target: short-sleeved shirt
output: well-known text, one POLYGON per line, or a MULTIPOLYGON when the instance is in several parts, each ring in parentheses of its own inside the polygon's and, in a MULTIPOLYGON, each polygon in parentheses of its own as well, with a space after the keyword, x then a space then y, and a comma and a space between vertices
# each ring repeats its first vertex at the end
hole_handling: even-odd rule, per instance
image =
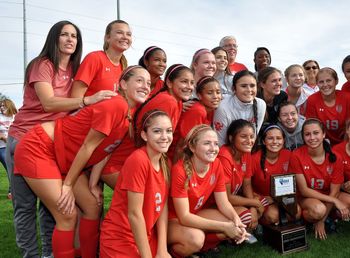
POLYGON ((155 95, 160 91, 164 84, 164 81, 159 78, 156 82, 154 87, 151 91, 149 95, 149 98, 153 96, 154 95, 155 95))
POLYGON ((91 128, 107 136, 98 146, 94 151, 86 165, 86 167, 93 165, 97 163, 112 152, 120 143, 125 134, 128 132, 129 124, 129 120, 127 119, 128 109, 128 105, 124 98, 120 96, 115 96, 110 99, 102 101, 93 105, 83 108, 73 115, 62 118, 57 120, 55 126, 55 135, 54 139, 56 155, 62 174, 69 169, 69 167, 83 143, 88 133, 91 128))
POLYGON ((248 70, 246 66, 244 64, 236 62, 229 64, 230 71, 234 74, 240 71, 244 70, 248 70))
POLYGON ((122 71, 122 64, 116 65, 111 62, 104 51, 95 51, 88 54, 84 59, 79 68, 74 80, 84 82, 88 86, 86 91, 85 96, 90 96, 101 90, 109 90, 117 92, 119 85, 119 79, 121 75, 122 71))
MULTIPOLYGON (((134 192, 143 194, 143 203, 142 210, 145 221, 146 231, 149 242, 156 237, 156 223, 161 213, 168 198, 168 186, 165 180, 162 170, 156 171, 153 167, 150 161, 145 146, 133 152, 126 161, 122 169, 116 185, 110 208, 102 224, 101 231, 101 249, 107 247, 115 252, 115 257, 119 257, 118 254, 122 255, 128 252, 128 246, 133 249, 136 245, 128 217, 128 192, 134 192)), ((130 257, 135 257, 130 254, 130 257)))
POLYGON ((289 172, 299 174, 303 174, 305 178, 308 187, 317 191, 324 194, 330 194, 330 184, 342 184, 344 180, 343 165, 341 157, 337 154, 337 158, 336 162, 332 163, 328 160, 329 154, 326 154, 325 161, 321 164, 316 164, 311 158, 308 153, 307 146, 303 146, 293 151, 290 161, 289 166, 289 172))
POLYGON ((272 175, 283 174, 288 173, 289 163, 291 152, 285 149, 282 149, 279 154, 278 158, 276 162, 272 164, 265 158, 265 168, 266 169, 262 170, 260 163, 262 155, 262 151, 260 150, 252 155, 252 175, 251 180, 253 191, 263 196, 270 196, 270 179, 272 175))
POLYGON ((348 153, 346 152, 346 148, 347 142, 345 141, 342 142, 336 145, 332 148, 333 151, 337 153, 341 156, 343 160, 344 170, 344 177, 345 181, 349 181, 350 179, 350 157, 348 153))
POLYGON ((342 91, 336 90, 336 97, 335 106, 329 107, 325 104, 320 91, 315 93, 308 98, 306 102, 305 118, 315 118, 319 119, 323 123, 326 128, 326 136, 330 141, 332 145, 339 143, 344 139, 345 129, 345 124, 346 120, 350 118, 350 94, 342 91))
POLYGON ((50 84, 53 90, 55 97, 69 97, 72 85, 72 71, 71 66, 68 66, 66 70, 59 68, 57 72, 56 72, 53 64, 47 59, 37 61, 33 64, 29 72, 29 76, 24 88, 23 105, 19 110, 9 130, 9 135, 19 141, 27 131, 31 129, 34 125, 45 122, 54 120, 64 116, 69 112, 64 112, 50 113, 45 111, 35 91, 34 84, 38 82, 44 82, 50 84))
MULTIPOLYGON (((186 173, 184 167, 183 160, 179 160, 172 168, 171 175, 171 198, 188 198, 190 212, 194 214, 201 210, 203 206, 213 192, 226 192, 225 184, 225 180, 223 170, 220 162, 217 158, 213 163, 211 163, 208 171, 203 178, 199 177, 195 171, 192 171, 192 175, 188 183, 188 189, 185 188, 185 183, 187 178, 186 173)), ((169 218, 177 217, 174 206, 172 200, 169 203, 169 218)))
POLYGON ((346 81, 348 82, 345 82, 342 86, 341 90, 346 92, 350 92, 350 81, 346 81))
POLYGON ((226 184, 230 184, 231 188, 231 194, 237 194, 241 187, 245 178, 251 178, 251 153, 245 153, 243 154, 239 163, 234 160, 232 153, 229 146, 223 145, 220 150, 218 157, 223 167, 225 174, 225 180, 226 184))

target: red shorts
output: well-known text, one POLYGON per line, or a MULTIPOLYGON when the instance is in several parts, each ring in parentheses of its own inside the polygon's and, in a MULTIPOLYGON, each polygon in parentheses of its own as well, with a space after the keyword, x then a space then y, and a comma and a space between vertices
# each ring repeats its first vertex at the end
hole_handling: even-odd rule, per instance
POLYGON ((41 125, 36 125, 36 126, 24 135, 24 136, 19 142, 16 147, 14 157, 14 174, 19 174, 25 177, 43 179, 61 179, 62 177, 56 161, 54 147, 54 143, 49 137, 41 125))

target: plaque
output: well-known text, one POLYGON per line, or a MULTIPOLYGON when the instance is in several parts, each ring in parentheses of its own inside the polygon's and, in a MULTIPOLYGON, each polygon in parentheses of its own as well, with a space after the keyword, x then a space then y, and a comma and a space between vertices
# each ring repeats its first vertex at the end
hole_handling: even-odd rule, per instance
POLYGON ((308 249, 308 245, 306 241, 306 229, 304 225, 297 225, 272 225, 263 226, 263 240, 269 245, 281 253, 284 254, 303 251, 308 249))

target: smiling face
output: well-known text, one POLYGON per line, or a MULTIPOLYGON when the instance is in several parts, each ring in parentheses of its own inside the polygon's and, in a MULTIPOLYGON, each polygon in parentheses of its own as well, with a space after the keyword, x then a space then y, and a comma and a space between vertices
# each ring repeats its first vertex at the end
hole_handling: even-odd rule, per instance
POLYGON ((238 132, 232 140, 230 137, 230 141, 233 145, 233 149, 238 152, 243 153, 250 153, 254 145, 255 141, 255 133, 252 127, 250 126, 246 126, 241 129, 238 132))
POLYGON ((264 68, 269 66, 271 62, 271 58, 269 53, 265 50, 259 50, 256 54, 255 59, 254 57, 254 62, 256 66, 258 72, 264 68))
POLYGON ((59 48, 60 54, 65 55, 71 55, 75 52, 77 44, 77 32, 74 26, 70 24, 66 24, 68 25, 64 25, 61 31, 59 38, 59 48))
POLYGON ((216 65, 218 71, 225 71, 228 64, 228 58, 226 52, 222 50, 218 50, 215 55, 216 65))
POLYGON ((222 95, 219 83, 216 81, 212 81, 207 83, 206 83, 202 91, 201 92, 197 92, 197 95, 200 101, 200 103, 210 110, 215 110, 219 105, 220 104, 222 95))
POLYGON ((298 124, 299 116, 298 118, 298 113, 296 107, 292 104, 288 105, 287 105, 280 108, 280 111, 278 119, 283 126, 289 132, 294 132, 298 124))
POLYGON ((216 62, 214 54, 211 53, 211 52, 208 52, 201 54, 196 61, 196 62, 193 63, 193 68, 195 72, 196 78, 200 78, 206 76, 213 76, 216 70, 216 62))
POLYGON ((192 93, 194 89, 194 80, 192 72, 188 70, 184 70, 180 72, 179 76, 172 81, 168 80, 167 83, 170 93, 178 100, 186 101, 189 100, 192 95, 192 93))
POLYGON ((127 100, 130 106, 132 107, 136 106, 136 104, 145 102, 150 92, 150 87, 151 83, 150 76, 147 70, 146 70, 142 68, 135 68, 129 71, 133 73, 132 77, 131 75, 127 80, 121 80, 120 82, 120 86, 124 92, 127 100))
POLYGON ((281 130, 276 128, 274 128, 269 130, 268 130, 264 139, 263 142, 266 147, 266 149, 268 152, 275 153, 279 153, 282 149, 284 145, 284 140, 283 135, 281 130))
POLYGON ((124 23, 115 23, 111 25, 111 30, 109 34, 105 35, 105 42, 107 43, 108 47, 107 49, 112 48, 116 51, 120 52, 124 52, 126 50, 131 46, 132 40, 132 34, 128 25, 124 23))
POLYGON ((328 70, 322 70, 318 73, 317 78, 317 84, 319 87, 320 91, 323 96, 329 96, 334 95, 335 97, 335 92, 336 86, 338 82, 337 81, 328 70))
POLYGON ((141 135, 142 139, 146 142, 148 151, 149 150, 152 154, 166 153, 173 139, 173 133, 172 124, 169 117, 164 115, 159 115, 153 118, 150 118, 149 125, 145 131, 141 131, 141 135))
POLYGON ((287 77, 286 78, 288 85, 295 88, 299 88, 302 87, 305 82, 305 77, 303 69, 300 67, 295 67, 292 67, 289 72, 287 77))
POLYGON ((246 75, 237 80, 235 87, 235 93, 238 99, 243 102, 245 103, 249 103, 253 101, 256 96, 257 92, 257 85, 255 77, 254 77, 250 75, 246 75))
POLYGON ((216 132, 212 130, 208 130, 204 131, 198 135, 198 140, 195 145, 196 146, 190 146, 190 148, 193 154, 193 158, 198 162, 204 164, 206 164, 214 162, 214 161, 217 156, 219 151, 218 138, 216 132))
POLYGON ((167 58, 165 52, 161 50, 156 50, 150 55, 148 59, 144 61, 146 67, 150 74, 158 77, 163 75, 167 66, 167 58))
POLYGON ((281 91, 282 85, 282 77, 280 73, 276 71, 269 75, 266 81, 267 82, 261 82, 261 84, 260 84, 263 89, 264 96, 273 97, 279 95, 281 91))
POLYGON ((323 148, 323 139, 325 138, 325 134, 319 124, 315 123, 311 123, 304 126, 303 134, 303 138, 305 143, 308 147, 308 148, 313 149, 323 148))
POLYGON ((235 61, 237 53, 238 46, 236 42, 236 40, 231 38, 232 39, 229 39, 225 40, 223 47, 228 53, 229 62, 232 63, 235 61))

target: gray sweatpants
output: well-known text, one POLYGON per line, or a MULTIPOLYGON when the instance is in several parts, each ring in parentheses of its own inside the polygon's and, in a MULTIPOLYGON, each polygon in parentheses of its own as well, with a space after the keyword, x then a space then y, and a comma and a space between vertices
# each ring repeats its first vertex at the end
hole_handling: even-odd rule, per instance
MULTIPOLYGON (((27 184, 22 176, 18 175, 14 175, 14 154, 17 143, 17 140, 10 136, 7 138, 6 157, 6 165, 11 178, 11 186, 12 198, 14 213, 14 222, 17 246, 21 249, 22 255, 25 258, 35 258, 40 257, 37 239, 36 219, 37 201, 37 197, 27 184)), ((42 256, 49 256, 52 252, 51 239, 53 230, 55 223, 54 219, 47 208, 40 202, 39 205, 39 218, 40 232, 42 244, 42 256)))

